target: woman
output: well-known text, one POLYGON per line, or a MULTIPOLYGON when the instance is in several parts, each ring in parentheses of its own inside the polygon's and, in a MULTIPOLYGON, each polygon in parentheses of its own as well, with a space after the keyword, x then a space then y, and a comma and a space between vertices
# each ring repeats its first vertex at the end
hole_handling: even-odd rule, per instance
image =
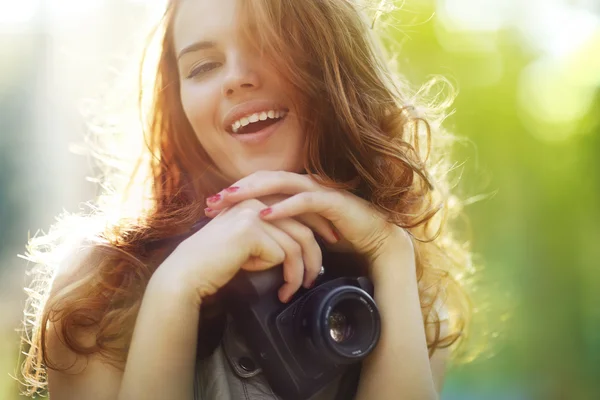
POLYGON ((221 326, 222 312, 215 295, 240 270, 257 271, 283 264, 285 282, 277 294, 285 304, 300 287, 311 287, 318 274, 323 256, 315 238, 321 236, 331 251, 354 253, 364 260, 381 314, 382 330, 378 347, 363 361, 359 379, 335 380, 312 398, 317 399, 434 399, 439 397, 449 347, 463 335, 467 317, 460 287, 453 287, 452 272, 468 265, 470 254, 456 244, 444 228, 439 212, 449 210, 447 184, 432 167, 436 149, 446 146, 445 136, 430 137, 433 124, 413 115, 406 96, 382 62, 381 54, 356 3, 349 0, 292 1, 278 0, 172 0, 164 16, 164 32, 147 132, 148 157, 143 157, 130 182, 130 189, 149 184, 149 201, 131 218, 123 218, 81 244, 57 267, 42 250, 45 240, 30 243, 30 258, 49 267, 38 280, 29 305, 37 313, 23 370, 31 393, 46 387, 52 399, 274 399, 259 370, 243 375, 225 345, 242 346, 229 325, 221 326), (204 228, 190 235, 190 229, 203 217, 211 218, 204 228), (421 127, 425 127, 428 142, 423 156, 421 127), (139 178, 146 165, 150 180, 139 178))

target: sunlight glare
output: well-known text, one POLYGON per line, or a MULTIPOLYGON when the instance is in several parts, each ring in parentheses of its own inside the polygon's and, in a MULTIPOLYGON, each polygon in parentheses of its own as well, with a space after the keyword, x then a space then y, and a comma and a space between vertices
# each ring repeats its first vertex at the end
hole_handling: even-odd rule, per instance
POLYGON ((553 56, 563 57, 576 50, 589 40, 600 25, 600 19, 589 11, 573 7, 566 4, 548 4, 543 7, 524 7, 523 22, 517 25, 526 43, 532 48, 541 50, 553 56))
POLYGON ((441 18, 451 25, 455 25, 458 29, 482 31, 495 31, 500 29, 506 22, 513 7, 510 1, 484 0, 480 0, 476 2, 469 0, 438 0, 438 6, 437 11, 441 18))
POLYGON ((35 16, 39 6, 39 0, 21 0, 17 1, 11 0, 0 0, 0 29, 4 30, 6 28, 28 24, 35 16))
POLYGON ((584 86, 572 81, 567 78, 570 73, 565 64, 558 63, 555 58, 545 57, 533 62, 523 70, 519 81, 518 98, 520 109, 525 112, 522 119, 531 133, 539 139, 549 142, 560 142, 568 139, 577 133, 578 129, 577 121, 588 113, 593 103, 595 90, 593 86, 584 86))

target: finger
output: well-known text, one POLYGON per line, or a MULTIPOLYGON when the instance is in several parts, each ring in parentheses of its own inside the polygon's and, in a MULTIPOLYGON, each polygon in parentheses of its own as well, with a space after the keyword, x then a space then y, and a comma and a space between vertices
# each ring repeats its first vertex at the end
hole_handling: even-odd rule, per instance
POLYGON ((285 254, 283 262, 283 277, 285 282, 279 290, 278 294, 281 301, 287 303, 300 287, 303 281, 305 267, 303 257, 301 245, 297 242, 286 232, 273 224, 265 222, 264 229, 278 244, 283 250, 285 254))
POLYGON ((282 264, 286 257, 286 253, 277 241, 269 234, 263 230, 257 230, 257 236, 254 241, 255 245, 250 249, 250 257, 241 267, 241 269, 252 271, 258 271, 267 269, 282 264))
MULTIPOLYGON (((327 219, 315 213, 308 213, 296 216, 294 218, 310 228, 317 233, 321 237, 332 244, 339 242, 339 237, 336 231, 327 219)), ((214 218, 222 212, 222 210, 215 210, 211 208, 205 208, 205 215, 210 218, 214 218)))
POLYGON ((307 191, 326 190, 307 175, 288 172, 286 171, 258 171, 240 180, 230 187, 223 190, 214 196, 207 198, 207 204, 214 209, 219 209, 246 199, 253 198, 257 198, 274 194, 286 194, 291 195, 307 191))
POLYGON ((338 238, 334 229, 331 224, 327 219, 320 215, 315 213, 307 213, 293 217, 297 220, 310 228, 318 234, 324 239, 333 244, 338 242, 338 238))
POLYGON ((315 213, 320 215, 334 224, 342 219, 344 214, 352 214, 352 210, 348 210, 347 203, 343 199, 343 195, 339 192, 334 191, 332 192, 304 192, 290 197, 276 204, 264 209, 260 213, 261 217, 265 220, 271 221, 275 219, 294 217, 307 213, 315 213))
POLYGON ((315 238, 313 231, 307 226, 293 219, 285 219, 271 222, 276 226, 287 233, 291 237, 301 246, 304 265, 304 275, 302 284, 305 288, 309 288, 316 279, 320 271, 322 264, 322 252, 315 238))
POLYGON ((219 214, 221 210, 216 210, 209 207, 208 207, 203 211, 205 211, 205 215, 210 218, 214 218, 215 217, 219 214))

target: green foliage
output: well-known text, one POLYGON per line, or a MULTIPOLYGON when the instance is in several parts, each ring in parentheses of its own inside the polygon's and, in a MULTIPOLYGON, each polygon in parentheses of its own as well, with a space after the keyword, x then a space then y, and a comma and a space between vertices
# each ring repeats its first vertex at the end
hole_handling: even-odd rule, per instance
POLYGON ((463 200, 478 194, 496 193, 491 197, 465 207, 470 219, 474 250, 483 266, 477 277, 479 284, 473 300, 481 311, 474 321, 474 330, 487 325, 488 346, 480 357, 471 363, 453 368, 447 379, 444 399, 591 399, 600 398, 600 386, 595 379, 600 362, 600 312, 598 308, 600 294, 600 227, 600 71, 598 59, 600 52, 600 27, 586 41, 560 57, 551 57, 527 46, 515 30, 475 31, 452 27, 423 3, 408 2, 392 16, 400 25, 393 35, 393 43, 399 43, 400 67, 413 83, 423 83, 432 75, 443 75, 456 84, 459 94, 454 106, 455 113, 446 120, 446 127, 466 140, 454 155, 463 165, 460 193, 463 200))

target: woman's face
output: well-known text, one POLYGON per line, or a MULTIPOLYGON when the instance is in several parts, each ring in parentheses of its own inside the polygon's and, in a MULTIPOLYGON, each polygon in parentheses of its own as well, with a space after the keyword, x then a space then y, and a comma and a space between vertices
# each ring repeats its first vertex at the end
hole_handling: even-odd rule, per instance
POLYGON ((174 44, 180 78, 180 96, 183 109, 201 144, 221 171, 233 182, 258 170, 283 170, 302 173, 302 152, 305 134, 301 129, 295 106, 297 102, 293 92, 270 62, 245 45, 238 32, 239 24, 236 20, 237 0, 183 0, 179 8, 174 23, 174 44))

